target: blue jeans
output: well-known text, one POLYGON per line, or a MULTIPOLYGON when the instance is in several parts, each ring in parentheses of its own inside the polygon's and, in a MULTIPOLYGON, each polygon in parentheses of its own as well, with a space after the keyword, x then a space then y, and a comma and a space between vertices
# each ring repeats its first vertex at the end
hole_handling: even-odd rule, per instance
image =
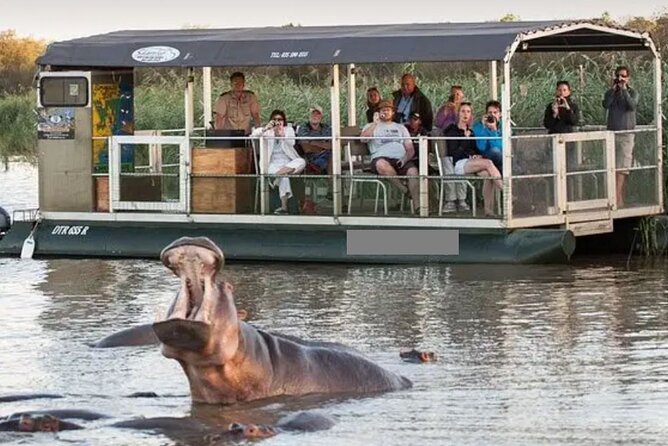
POLYGON ((501 149, 497 148, 491 148, 481 153, 483 154, 481 155, 486 158, 491 160, 495 166, 496 166, 500 173, 502 173, 502 169, 503 155, 501 149))

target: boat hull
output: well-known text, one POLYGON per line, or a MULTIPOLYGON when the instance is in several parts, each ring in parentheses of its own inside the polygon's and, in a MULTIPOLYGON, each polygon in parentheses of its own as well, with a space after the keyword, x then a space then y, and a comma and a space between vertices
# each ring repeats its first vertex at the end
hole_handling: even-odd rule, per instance
MULTIPOLYGON (((350 226, 254 224, 231 224, 107 222, 74 220, 42 220, 34 233, 35 257, 107 257, 130 258, 158 258, 161 251, 167 244, 182 236, 207 236, 222 247, 228 260, 400 264, 449 263, 567 263, 575 248, 575 238, 570 231, 557 229, 526 229, 509 231, 500 229, 454 229, 454 236, 458 238, 458 254, 446 255, 349 255, 347 242, 348 230, 370 229, 350 226)), ((17 222, 0 242, 0 255, 18 256, 32 228, 32 223, 17 222)), ((417 228, 396 228, 407 234, 417 228)), ((374 231, 384 231, 383 227, 374 231)))

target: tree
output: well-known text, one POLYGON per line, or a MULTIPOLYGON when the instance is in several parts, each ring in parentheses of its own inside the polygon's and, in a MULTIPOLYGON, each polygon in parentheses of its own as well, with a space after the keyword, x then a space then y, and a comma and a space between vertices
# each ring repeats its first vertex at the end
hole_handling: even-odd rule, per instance
POLYGON ((520 19, 519 15, 516 15, 512 13, 508 13, 501 17, 499 21, 502 22, 515 22, 520 21, 520 19))
POLYGON ((14 30, 0 31, 0 95, 22 92, 30 88, 36 71, 36 60, 44 51, 46 45, 45 41, 28 38, 18 37, 14 30))

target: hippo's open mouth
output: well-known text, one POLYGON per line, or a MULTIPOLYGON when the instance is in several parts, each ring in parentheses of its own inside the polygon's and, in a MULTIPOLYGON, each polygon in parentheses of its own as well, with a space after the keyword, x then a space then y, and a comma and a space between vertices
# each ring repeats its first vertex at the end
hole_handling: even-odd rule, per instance
POLYGON ((224 256, 218 247, 207 238, 188 238, 184 237, 174 242, 164 249, 161 255, 161 261, 181 279, 181 287, 178 295, 168 311, 165 320, 153 324, 154 331, 161 342, 169 346, 191 350, 199 350, 207 344, 211 335, 211 324, 210 320, 215 303, 220 296, 219 282, 217 278, 224 263, 224 256))

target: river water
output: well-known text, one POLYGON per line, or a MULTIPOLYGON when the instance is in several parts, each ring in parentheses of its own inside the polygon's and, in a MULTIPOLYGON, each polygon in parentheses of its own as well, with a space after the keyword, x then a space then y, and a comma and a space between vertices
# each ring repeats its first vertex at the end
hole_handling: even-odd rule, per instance
MULTIPOLYGON (((285 433, 263 441, 267 445, 317 444, 322 445, 608 445, 612 444, 663 445, 668 437, 668 296, 667 261, 634 259, 627 268, 625 258, 581 259, 568 266, 412 266, 408 267, 278 264, 233 264, 226 266, 227 279, 235 285, 237 306, 247 310, 252 324, 305 338, 339 341, 360 349, 379 364, 414 381, 413 389, 380 395, 344 398, 289 398, 232 407, 191 406, 186 378, 176 362, 162 357, 157 347, 93 349, 86 344, 117 330, 153 320, 168 305, 179 283, 158 261, 57 259, 24 261, 0 257, 0 396, 36 392, 61 394, 63 398, 0 403, 0 417, 23 409, 84 408, 110 415, 109 419, 84 422, 86 430, 38 434, 0 433, 0 443, 19 444, 171 445, 205 443, 156 433, 109 427, 112 422, 140 417, 192 416, 212 426, 223 426, 233 420, 268 422, 298 410, 313 410, 336 418, 336 426, 325 432, 285 433), (437 352, 439 361, 429 364, 404 364, 397 353, 404 346, 437 352), (129 393, 155 391, 160 398, 128 398, 129 393)), ((34 169, 14 164, 9 173, 0 173, 0 205, 9 209, 36 205, 34 169)))

